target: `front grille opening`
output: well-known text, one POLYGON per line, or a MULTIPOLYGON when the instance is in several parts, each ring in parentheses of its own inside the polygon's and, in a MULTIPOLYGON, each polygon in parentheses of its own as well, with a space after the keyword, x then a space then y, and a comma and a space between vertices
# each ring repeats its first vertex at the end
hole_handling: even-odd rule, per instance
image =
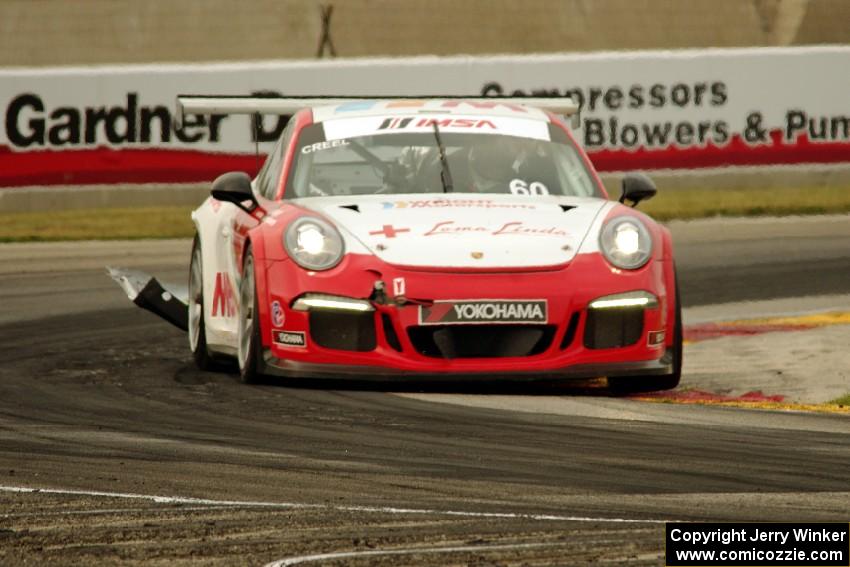
POLYGON ((579 322, 580 312, 577 311, 571 316, 566 330, 559 349, 564 350, 571 346, 574 341, 579 322))
POLYGON ((584 341, 585 347, 591 349, 616 348, 633 345, 639 340, 643 333, 644 315, 644 309, 640 307, 633 308, 605 309, 588 309, 587 321, 585 326, 584 341))
POLYGON ((328 311, 311 311, 309 315, 310 335, 312 339, 316 344, 325 348, 352 351, 365 352, 374 350, 376 346, 375 318, 373 312, 355 313, 328 311))
POLYGON ((401 343, 391 319, 389 315, 384 312, 381 316, 382 323, 385 337, 389 346, 398 352, 402 352, 401 343))
POLYGON ((551 325, 506 325, 463 325, 417 326, 408 328, 408 335, 414 347, 420 353, 426 356, 451 359, 456 358, 486 358, 527 356, 543 353, 552 343, 556 327, 551 325))

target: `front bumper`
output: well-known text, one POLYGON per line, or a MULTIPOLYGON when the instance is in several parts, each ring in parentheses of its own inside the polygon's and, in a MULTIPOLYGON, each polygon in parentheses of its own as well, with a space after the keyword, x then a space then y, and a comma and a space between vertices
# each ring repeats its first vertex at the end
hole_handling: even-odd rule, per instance
MULTIPOLYGON (((284 260, 266 263, 264 289, 258 291, 269 300, 260 304, 265 373, 272 375, 312 378, 369 377, 382 378, 405 377, 421 379, 562 379, 606 376, 661 375, 673 372, 671 353, 673 333, 669 331, 671 306, 665 284, 665 270, 670 266, 654 260, 639 270, 626 272, 612 269, 598 254, 578 255, 568 266, 546 271, 499 273, 418 271, 387 265, 372 257, 349 256, 334 271, 309 273, 284 260), (417 305, 375 305, 375 310, 360 317, 357 329, 370 328, 372 334, 357 332, 347 338, 345 325, 319 327, 311 324, 310 313, 291 309, 296 300, 307 292, 362 299, 372 296, 375 281, 383 281, 389 291, 397 280, 404 280, 405 297, 432 301, 488 299, 546 299, 549 317, 544 328, 545 339, 523 356, 442 356, 422 346, 420 314, 417 305), (598 334, 599 328, 594 330, 588 306, 595 298, 636 291, 647 291, 657 298, 657 303, 639 311, 640 325, 633 343, 611 347, 594 345, 590 335, 598 334), (281 332, 304 336, 302 344, 282 344, 274 340, 281 332), (284 307, 284 316, 275 327, 267 306, 275 302, 284 307), (345 348, 327 348, 328 337, 337 333, 345 348), (650 340, 660 334, 666 335, 664 341, 650 340)), ((466 331, 476 325, 463 325, 466 331)))
POLYGON ((349 378, 361 380, 383 380, 395 378, 402 378, 429 381, 484 380, 526 381, 547 380, 582 379, 605 377, 615 377, 667 375, 673 372, 673 353, 668 349, 660 359, 635 362, 617 362, 594 364, 578 364, 563 368, 539 371, 521 371, 492 373, 488 371, 452 373, 448 372, 436 373, 426 371, 413 372, 390 367, 357 365, 351 366, 336 364, 317 364, 276 358, 267 350, 263 363, 263 373, 272 376, 306 379, 336 379, 349 378))

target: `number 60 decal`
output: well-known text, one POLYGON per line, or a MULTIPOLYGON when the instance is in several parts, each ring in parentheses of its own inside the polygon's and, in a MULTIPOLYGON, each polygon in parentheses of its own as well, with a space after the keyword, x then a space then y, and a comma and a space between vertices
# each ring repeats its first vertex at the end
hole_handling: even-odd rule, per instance
POLYGON ((509 186, 511 193, 515 195, 526 195, 524 196, 533 195, 542 196, 549 195, 549 192, 546 186, 540 182, 533 182, 529 184, 520 179, 514 179, 510 182, 509 186))

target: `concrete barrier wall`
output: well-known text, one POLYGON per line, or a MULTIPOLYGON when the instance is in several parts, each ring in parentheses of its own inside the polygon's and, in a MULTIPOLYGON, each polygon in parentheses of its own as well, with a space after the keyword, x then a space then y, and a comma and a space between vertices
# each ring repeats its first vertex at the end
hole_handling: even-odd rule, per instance
POLYGON ((822 43, 850 43, 850 2, 843 0, 343 0, 126 0, 3 0, 0 4, 0 66, 22 66, 275 59, 315 57, 322 32, 321 4, 334 5, 329 34, 339 57, 392 55, 521 53, 640 49, 802 45, 822 43))
MULTIPOLYGON (((846 95, 850 88, 850 46, 611 52, 514 56, 477 56, 276 61, 234 64, 173 64, 0 70, 0 187, 121 183, 182 183, 207 181, 230 169, 255 173, 260 162, 255 152, 249 116, 188 116, 181 125, 173 124, 177 94, 247 94, 264 90, 296 95, 494 95, 570 97, 582 108, 575 138, 584 146, 599 171, 606 173, 638 170, 691 172, 732 167, 771 167, 850 164, 850 123, 846 95)), ((423 112, 476 114, 479 102, 415 102, 423 112)), ((379 125, 382 105, 391 113, 392 102, 359 101, 328 109, 334 119, 344 120, 354 108, 372 107, 379 125)), ((271 115, 263 122, 267 140, 275 140, 283 123, 271 115)), ((525 109, 498 101, 490 103, 521 118, 525 109)))

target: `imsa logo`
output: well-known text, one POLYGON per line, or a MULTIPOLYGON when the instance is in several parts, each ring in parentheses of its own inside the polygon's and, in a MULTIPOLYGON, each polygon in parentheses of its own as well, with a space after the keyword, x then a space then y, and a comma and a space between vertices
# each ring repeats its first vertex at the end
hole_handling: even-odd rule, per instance
POLYGON ((489 120, 483 119, 451 118, 438 119, 432 118, 422 118, 418 119, 408 117, 404 118, 385 118, 378 127, 379 130, 392 129, 421 128, 432 128, 435 124, 440 128, 480 129, 493 130, 497 129, 496 124, 489 120))
POLYGON ((510 323, 531 324, 547 323, 548 319, 546 300, 467 300, 465 301, 444 301, 436 302, 430 307, 420 306, 419 313, 419 325, 510 323))

